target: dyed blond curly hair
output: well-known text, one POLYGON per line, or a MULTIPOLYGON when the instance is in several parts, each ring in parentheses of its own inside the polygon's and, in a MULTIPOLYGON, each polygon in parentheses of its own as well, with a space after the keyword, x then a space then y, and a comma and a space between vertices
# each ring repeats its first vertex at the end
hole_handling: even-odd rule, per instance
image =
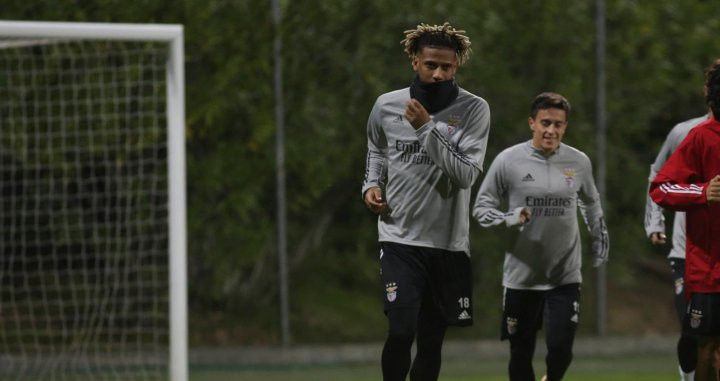
POLYGON ((469 37, 465 36, 466 31, 462 30, 457 30, 446 21, 441 25, 432 25, 421 23, 414 29, 404 31, 405 39, 400 42, 404 45, 404 50, 412 60, 423 46, 446 46, 455 50, 459 66, 463 65, 469 59, 469 55, 471 51, 470 47, 471 43, 469 37))

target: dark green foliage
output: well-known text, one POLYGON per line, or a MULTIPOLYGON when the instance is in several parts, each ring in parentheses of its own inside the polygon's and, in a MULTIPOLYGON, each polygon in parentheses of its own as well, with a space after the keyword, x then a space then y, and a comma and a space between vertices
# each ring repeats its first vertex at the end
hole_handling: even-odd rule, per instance
MULTIPOLYGON (((527 122, 531 99, 540 91, 557 91, 574 104, 565 141, 595 158, 595 11, 593 2, 543 0, 416 2, 284 0, 282 29, 284 74, 292 329, 298 342, 372 340, 382 338, 386 329, 380 301, 375 220, 361 203, 360 191, 366 150, 365 123, 375 98, 381 93, 408 85, 414 76, 400 44, 404 31, 420 22, 435 23, 449 22, 471 36, 473 53, 468 64, 457 72, 460 85, 488 100, 492 111, 492 126, 485 166, 504 148, 531 137, 527 122)), ((273 30, 269 2, 235 1, 56 1, 30 5, 27 1, 5 0, 2 9, 4 19, 180 23, 185 25, 186 56, 190 306, 193 344, 275 342, 277 322, 274 109, 272 48, 273 30)), ((648 168, 672 124, 703 113, 702 70, 716 55, 720 16, 714 1, 607 1, 607 187, 605 209, 611 236, 610 281, 627 288, 643 280, 632 277, 635 262, 658 253, 648 245, 642 227, 648 168)), ((476 283, 476 326, 463 335, 496 337, 500 307, 503 229, 482 229, 474 222, 471 229, 476 283)), ((585 299, 587 322, 583 329, 591 330, 591 303, 585 299)), ((587 268, 585 292, 592 293, 592 269, 587 268)))

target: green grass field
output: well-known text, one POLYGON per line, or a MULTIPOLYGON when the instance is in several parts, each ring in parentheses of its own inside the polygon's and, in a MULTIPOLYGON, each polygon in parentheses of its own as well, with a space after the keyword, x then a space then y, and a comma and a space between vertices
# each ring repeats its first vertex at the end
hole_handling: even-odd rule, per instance
MULTIPOLYGON (((335 364, 331 365, 304 365, 269 367, 191 367, 190 380, 195 381, 315 381, 321 380, 336 381, 377 381, 382 379, 378 364, 354 364, 348 365, 335 364)), ((638 355, 618 357, 576 357, 564 380, 571 381, 678 381, 677 365, 674 356, 670 355, 638 355)), ((443 362, 440 379, 444 381, 498 381, 507 380, 505 362, 501 359, 484 360, 486 359, 471 360, 451 359, 443 362)), ((534 362, 537 378, 541 377, 544 371, 544 365, 541 360, 534 362)))

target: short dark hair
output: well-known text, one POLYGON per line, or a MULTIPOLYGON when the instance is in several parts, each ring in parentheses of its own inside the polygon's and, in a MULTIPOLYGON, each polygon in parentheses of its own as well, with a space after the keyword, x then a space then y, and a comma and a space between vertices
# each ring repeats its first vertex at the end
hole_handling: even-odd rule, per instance
POLYGON ((535 97, 531 106, 530 117, 535 118, 539 110, 554 108, 563 109, 568 117, 571 109, 571 105, 567 99, 561 95, 553 92, 543 92, 535 97))
POLYGON ((716 121, 720 121, 720 59, 716 59, 711 66, 705 69, 706 81, 705 85, 706 89, 706 101, 707 105, 711 110, 716 121))
POLYGON ((416 29, 406 30, 405 33, 406 38, 400 42, 404 45, 404 50, 412 60, 424 47, 443 47, 453 50, 456 54, 459 66, 461 66, 468 60, 470 52, 470 39, 464 35, 465 31, 456 29, 446 22, 441 25, 430 25, 422 23, 417 25, 416 29))

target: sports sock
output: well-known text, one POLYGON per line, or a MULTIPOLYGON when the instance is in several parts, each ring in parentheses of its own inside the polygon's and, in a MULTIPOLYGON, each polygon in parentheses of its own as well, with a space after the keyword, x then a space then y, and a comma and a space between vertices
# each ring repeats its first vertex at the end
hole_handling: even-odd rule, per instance
POLYGON ((694 377, 695 371, 687 372, 683 371, 683 369, 679 366, 678 368, 680 376, 680 381, 694 381, 694 377))

